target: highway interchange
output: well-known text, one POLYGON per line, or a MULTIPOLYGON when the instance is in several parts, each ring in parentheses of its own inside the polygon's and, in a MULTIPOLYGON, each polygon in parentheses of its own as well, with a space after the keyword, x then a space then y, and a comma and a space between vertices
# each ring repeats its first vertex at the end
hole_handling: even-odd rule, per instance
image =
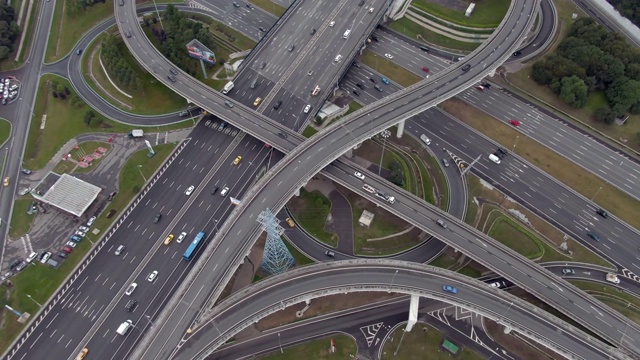
MULTIPOLYGON (((260 144, 260 142, 253 141, 253 145, 252 145, 255 151, 256 145, 256 144, 260 144)), ((117 325, 111 324, 105 328, 113 328, 117 325)), ((214 227, 212 226, 214 225, 209 222, 206 226, 210 228, 214 227)), ((301 138, 297 138, 293 145, 298 145, 295 143, 298 143, 300 139, 301 138)), ((226 163, 230 162, 230 159, 226 158, 224 159, 228 162, 226 163)), ((154 236, 159 238, 158 234, 153 233, 154 236)), ((278 148, 278 144, 274 142, 270 142, 277 146, 278 148)), ((347 176, 351 173, 345 172, 346 176, 347 176)), ((176 189, 177 193, 181 193, 176 187, 176 189)), ((250 146, 248 142, 247 145, 244 145, 245 147, 250 146)), ((168 221, 167 217, 162 221, 168 221)), ((383 187, 386 185, 382 184, 379 186, 383 187)), ((150 192, 150 196, 153 190, 154 186, 150 192)), ((140 220, 140 222, 144 222, 144 220, 140 220)), ((221 150, 225 147, 220 147, 221 150)), ((156 183, 155 187, 159 186, 156 183)), ((291 136, 288 138, 291 140, 291 136)), ((355 186, 359 186, 357 185, 352 185, 355 186)), ((291 149, 287 149, 285 150, 289 150, 291 149)), ((144 276, 144 274, 140 276, 144 276)), ((144 318, 142 321, 144 322, 144 318)), ((146 220, 150 220, 150 217, 149 219, 146 220)), ((238 108, 238 106, 235 107, 238 108)), ((245 156, 247 155, 242 155, 245 156)))

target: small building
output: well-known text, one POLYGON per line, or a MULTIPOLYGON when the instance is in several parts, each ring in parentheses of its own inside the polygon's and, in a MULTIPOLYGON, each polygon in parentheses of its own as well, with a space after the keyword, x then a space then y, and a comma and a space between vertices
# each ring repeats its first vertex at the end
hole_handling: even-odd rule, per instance
POLYGON ((77 217, 81 217, 86 210, 90 207, 97 198, 102 189, 99 187, 67 174, 61 175, 51 172, 32 190, 31 194, 37 200, 50 205, 59 209, 66 213, 71 214, 77 217))
POLYGON ((364 227, 369 228, 375 215, 371 212, 364 210, 362 214, 359 219, 359 225, 364 227))
POLYGON ((453 343, 446 339, 444 339, 443 344, 442 342, 441 346, 452 354, 454 355, 458 353, 459 351, 459 347, 453 343))

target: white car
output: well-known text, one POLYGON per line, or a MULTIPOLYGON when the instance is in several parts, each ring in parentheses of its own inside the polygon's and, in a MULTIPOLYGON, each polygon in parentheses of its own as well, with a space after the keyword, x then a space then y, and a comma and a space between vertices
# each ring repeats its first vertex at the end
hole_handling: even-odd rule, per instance
POLYGON ((335 25, 335 21, 331 21, 329 24, 330 27, 333 27, 335 25))
POLYGON ((311 105, 306 105, 303 111, 306 115, 307 112, 308 114, 311 108, 311 105))
POLYGON ((372 7, 370 7, 368 11, 369 13, 373 13, 374 12, 374 8, 372 7))
POLYGON ((96 216, 92 216, 87 222, 87 225, 88 227, 92 226, 96 219, 96 216))
POLYGON ((365 178, 365 176, 361 173, 357 171, 354 174, 354 176, 362 180, 366 179, 365 178))
POLYGON ((388 53, 387 54, 386 52, 385 57, 389 59, 393 59, 393 55, 392 55, 388 53))
POLYGON ((185 238, 187 234, 186 232, 182 232, 179 236, 176 241, 177 243, 181 243, 185 238))
POLYGON ((77 246, 77 243, 73 241, 69 241, 64 245, 74 248, 77 246))
POLYGON ((73 233, 78 236, 83 237, 86 235, 86 232, 85 232, 78 230, 73 233))
POLYGON ((79 231, 86 232, 90 229, 89 228, 85 226, 80 226, 78 229, 79 231))
POLYGON ((134 292, 137 287, 137 282, 136 284, 135 282, 130 285, 129 286, 126 291, 125 294, 129 296, 130 295, 134 292))
POLYGON ((364 190, 370 193, 374 193, 376 192, 375 188, 374 188, 371 186, 367 184, 364 184, 363 187, 364 190))
POLYGON ((27 258, 26 261, 27 263, 31 263, 38 255, 36 252, 32 252, 27 258))
POLYGON ((338 63, 336 62, 338 62, 342 59, 342 55, 339 54, 335 57, 334 62, 338 63))
POLYGON ((44 264, 45 263, 48 261, 52 254, 51 252, 46 252, 42 257, 40 261, 40 262, 44 264))
POLYGON ((147 277, 147 281, 152 282, 154 281, 158 274, 158 271, 154 271, 150 273, 147 277))
POLYGON ((189 196, 190 195, 191 195, 195 188, 196 187, 192 185, 190 186, 189 186, 185 192, 185 195, 189 196))

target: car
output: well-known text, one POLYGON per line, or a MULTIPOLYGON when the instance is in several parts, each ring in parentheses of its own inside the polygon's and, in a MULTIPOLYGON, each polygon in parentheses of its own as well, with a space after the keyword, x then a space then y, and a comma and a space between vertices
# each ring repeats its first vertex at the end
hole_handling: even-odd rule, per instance
POLYGON ((176 241, 178 243, 180 243, 186 238, 187 234, 186 232, 182 232, 178 237, 176 241))
POLYGON ((390 53, 385 53, 385 54, 384 56, 389 59, 393 59, 393 55, 389 54, 390 53))
POLYGON ((369 80, 370 81, 373 83, 376 83, 376 80, 374 78, 370 77, 369 80))
POLYGON ((295 224, 293 220, 289 217, 288 216, 285 220, 289 226, 289 227, 294 228, 295 226, 295 224))
POLYGON ((310 71, 307 72, 308 77, 309 76, 312 76, 314 72, 310 70, 310 71))
POLYGON ((85 237, 86 233, 87 232, 85 232, 78 230, 76 231, 75 231, 74 235, 76 235, 80 237, 85 237))
POLYGON ((311 108, 311 105, 307 104, 303 110, 303 111, 306 115, 307 112, 308 114, 311 108))
POLYGON ((425 52, 429 52, 429 48, 425 46, 420 46, 420 50, 425 52))
POLYGON ((82 237, 76 235, 72 235, 71 234, 70 239, 75 242, 80 242, 82 241, 82 237))
POLYGON ((52 255, 52 253, 50 252, 44 252, 41 256, 40 262, 44 264, 45 263, 47 262, 52 255))
POLYGON ((149 282, 153 282, 156 278, 158 274, 158 271, 153 270, 147 277, 147 281, 149 282))
POLYGON ((489 285, 492 287, 496 288, 500 288, 504 285, 504 281, 503 283, 499 282, 494 282, 489 285))
POLYGON ((7 102, 6 98, 3 98, 2 100, 2 104, 5 105, 7 104, 7 102))
POLYGON ((84 49, 78 49, 76 52, 77 55, 81 55, 83 50, 84 49))
POLYGON ((131 283, 125 292, 125 294, 129 296, 134 292, 137 287, 137 283, 133 282, 135 283, 131 283))
POLYGON ((376 192, 375 188, 374 188, 371 186, 367 184, 364 184, 362 188, 366 191, 370 193, 374 193, 376 192))
POLYGON ((162 215, 163 214, 159 213, 154 217, 153 222, 155 224, 159 223, 162 217, 162 215))
POLYGON ((67 258, 68 256, 69 255, 65 252, 63 251, 59 251, 61 252, 57 253, 57 256, 61 258, 67 258))
POLYGON ((444 167, 449 167, 449 163, 447 159, 446 158, 442 158, 442 163, 444 167))
POLYGON ((89 218, 86 224, 87 224, 87 228, 88 227, 92 226, 97 218, 96 216, 93 216, 89 218))
POLYGON ((77 229, 86 233, 89 229, 89 227, 85 226, 81 226, 77 229))
POLYGON ((242 158, 242 156, 238 156, 234 159, 233 164, 233 165, 237 165, 241 162, 242 158))
POLYGON ((23 261, 22 259, 16 259, 10 266, 10 270, 12 271, 16 269, 23 261))
POLYGON ((423 71, 426 73, 429 73, 430 72, 429 68, 422 66, 421 69, 423 71))
POLYGON ((77 243, 72 241, 68 241, 65 245, 71 247, 71 248, 75 248, 77 245, 77 243))
POLYGON ((192 185, 190 186, 186 189, 185 194, 186 195, 188 196, 192 194, 195 188, 196 187, 192 185))
POLYGON ((253 9, 253 7, 250 3, 246 3, 246 7, 250 9, 253 9))
POLYGON ((465 72, 470 70, 471 66, 470 64, 466 64, 461 68, 463 72, 464 70, 465 72))
POLYGON ((333 27, 335 25, 335 21, 331 21, 329 24, 329 27, 333 27))
POLYGON ((219 189, 219 187, 215 186, 211 191, 211 195, 215 195, 219 189))
POLYGON ((169 245, 173 239, 174 237, 174 235, 173 234, 169 234, 165 240, 164 241, 164 245, 169 245))
POLYGON ((253 105, 253 106, 257 106, 256 107, 260 104, 262 100, 261 97, 257 97, 254 102, 253 105))
POLYGON ((133 312, 137 306, 138 303, 137 300, 133 299, 131 300, 129 300, 125 306, 125 308, 127 311, 128 312, 133 312))
POLYGON ((450 285, 443 285, 443 291, 448 292, 453 294, 457 294, 458 293, 458 289, 450 285))
POLYGON ((239 8, 240 7, 240 3, 239 5, 238 3, 234 1, 233 4, 234 7, 239 8))
POLYGON ((596 233, 592 231, 588 231, 590 232, 587 232, 587 236, 595 241, 599 241, 598 242, 601 240, 600 236, 596 233))
POLYGON ((295 49, 295 44, 290 44, 287 49, 290 53, 291 52, 295 49))
POLYGON ((273 107, 274 110, 280 109, 278 108, 282 105, 282 101, 277 101, 273 107))
POLYGON ((502 159, 508 155, 508 151, 506 149, 502 148, 498 148, 496 152, 494 154, 501 159, 502 159))
POLYGON ((562 274, 565 275, 574 275, 575 273, 575 271, 573 269, 569 268, 563 268, 562 270, 562 274))
POLYGON ((259 69, 263 69, 266 65, 266 62, 264 61, 262 61, 259 66, 259 69))
POLYGON ((517 57, 521 55, 523 53, 520 51, 516 51, 513 53, 513 57, 517 57))
POLYGON ((449 228, 448 227, 445 221, 441 219, 438 219, 436 222, 439 226, 445 229, 449 228))
POLYGON ((3 186, 8 187, 10 184, 10 177, 5 177, 3 181, 3 186))
POLYGON ((123 245, 119 245, 116 249, 114 253, 117 256, 121 255, 124 251, 126 247, 123 245))
POLYGON ((24 168, 20 171, 24 174, 27 175, 31 175, 32 173, 32 171, 28 169, 24 168))
POLYGON ((381 87, 377 85, 374 86, 374 87, 377 91, 381 92, 383 91, 381 87))
POLYGON ((314 28, 313 27, 310 33, 312 35, 314 35, 316 33, 316 29, 314 28))
POLYGON ((516 127, 520 126, 520 122, 517 120, 512 119, 512 120, 509 121, 510 124, 516 127))
POLYGON ((333 258, 335 258, 335 253, 333 251, 327 250, 323 253, 328 257, 333 258))
POLYGON ((487 89, 490 89, 491 88, 491 84, 487 82, 482 82, 480 85, 487 89))
POLYGON ((226 196, 229 190, 229 189, 230 188, 225 186, 221 191, 220 194, 222 197, 226 196))
POLYGON ((368 11, 369 13, 373 13, 374 12, 374 8, 372 7, 370 7, 368 11))
POLYGON ((278 132, 278 136, 279 136, 286 139, 288 136, 287 134, 282 132, 278 132))
POLYGON ((71 253, 73 250, 73 248, 69 246, 64 246, 62 249, 63 251, 67 253, 71 253))
POLYGON ((355 61, 351 64, 354 66, 358 68, 361 68, 361 65, 357 62, 355 61))
POLYGON ((372 34, 371 39, 375 42, 379 42, 379 40, 377 36, 373 35, 372 34))
POLYGON ((361 83, 357 83, 355 84, 358 88, 363 89, 364 89, 364 87, 361 83))
POLYGON ((340 61, 342 59, 342 55, 338 54, 334 59, 334 63, 335 61, 336 63, 340 61))
POLYGON ((266 29, 263 27, 259 27, 259 30, 262 32, 266 32, 266 29))
POLYGON ((167 75, 167 78, 172 82, 176 82, 176 78, 172 75, 167 75))
POLYGON ((170 73, 171 73, 175 75, 178 75, 178 73, 176 69, 175 68, 171 68, 169 69, 170 73))
POLYGON ((608 214, 604 209, 600 208, 601 209, 596 210, 596 213, 606 219, 607 217, 608 219, 608 214))
POLYGON ((87 354, 88 354, 89 350, 88 348, 83 348, 77 356, 76 355, 76 360, 80 360, 84 359, 87 354))
POLYGON ((359 179, 364 180, 365 178, 365 176, 361 173, 357 171, 355 173, 354 171, 354 176, 358 178, 359 179))
POLYGON ((381 80, 383 83, 387 85, 391 83, 390 82, 387 78, 383 77, 382 76, 381 80))
POLYGON ((235 105, 231 102, 227 100, 226 99, 225 104, 226 106, 230 108, 233 108, 234 106, 235 105))
POLYGON ((30 263, 39 255, 35 252, 31 252, 31 254, 26 258, 26 262, 29 263, 30 263))
POLYGON ((355 88, 352 92, 353 92, 353 94, 357 95, 355 96, 360 96, 360 94, 355 88))
POLYGON ((481 85, 477 85, 475 88, 481 91, 484 91, 485 89, 485 87, 481 85))

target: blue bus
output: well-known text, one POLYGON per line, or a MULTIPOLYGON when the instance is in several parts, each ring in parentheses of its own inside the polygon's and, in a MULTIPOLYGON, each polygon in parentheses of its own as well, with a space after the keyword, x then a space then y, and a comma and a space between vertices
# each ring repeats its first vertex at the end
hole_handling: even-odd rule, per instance
POLYGON ((204 239, 206 235, 205 231, 200 231, 196 236, 194 240, 192 241, 187 249, 183 255, 183 259, 187 261, 189 261, 193 256, 200 244, 204 239))

